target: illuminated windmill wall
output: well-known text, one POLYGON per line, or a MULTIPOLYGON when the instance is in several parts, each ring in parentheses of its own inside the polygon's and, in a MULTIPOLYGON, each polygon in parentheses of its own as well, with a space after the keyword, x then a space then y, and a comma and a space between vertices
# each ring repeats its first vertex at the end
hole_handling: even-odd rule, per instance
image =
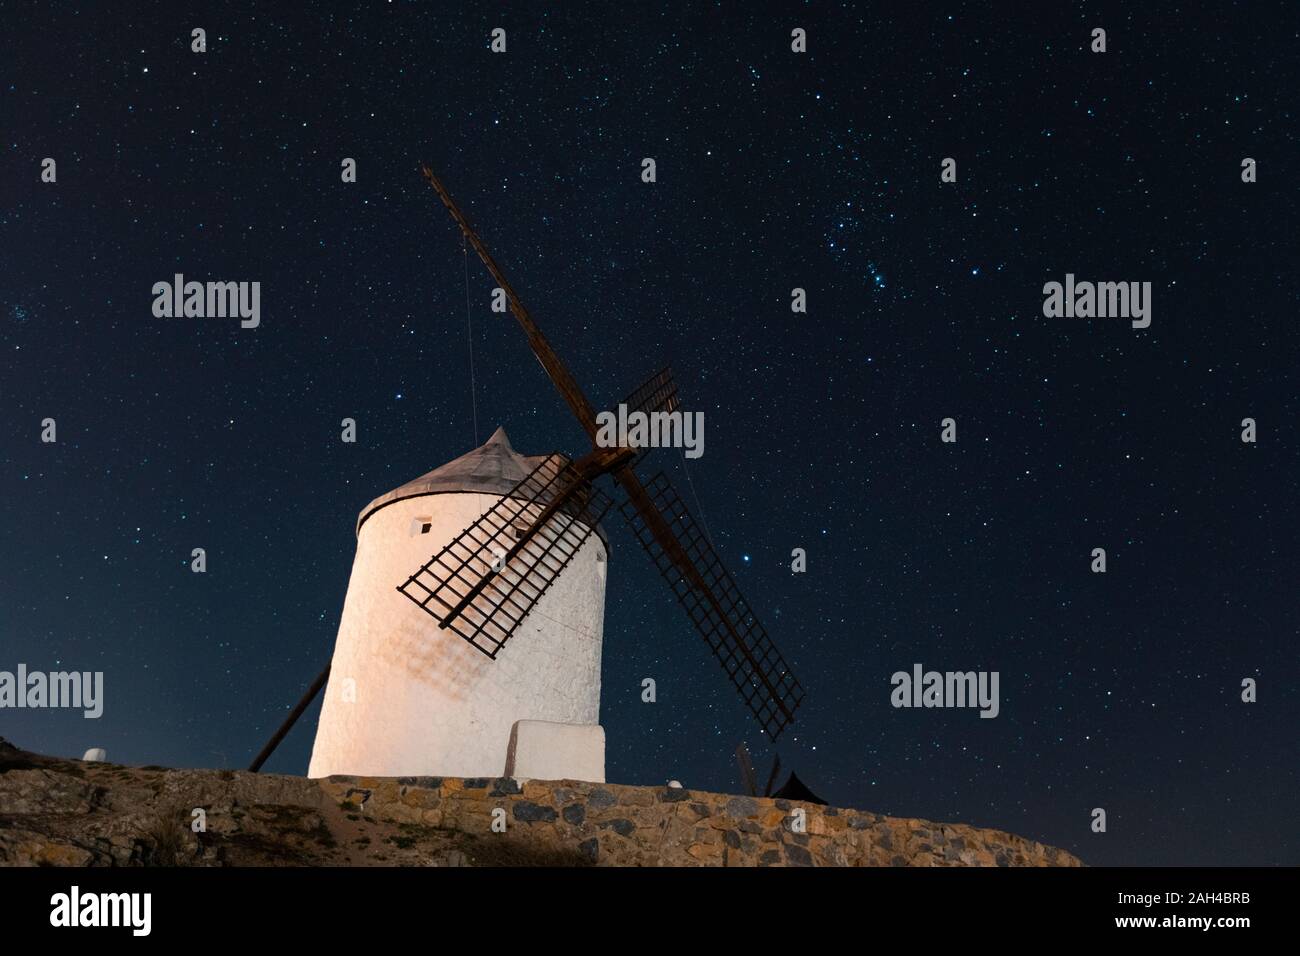
MULTIPOLYGON (((396 587, 498 503, 545 459, 517 454, 501 428, 481 447, 373 501, 359 514, 356 551, 308 774, 313 778, 333 774, 491 777, 503 774, 511 727, 521 719, 585 725, 598 724, 607 550, 601 533, 587 535, 515 632, 507 651, 494 658, 488 635, 474 644, 412 608, 410 597, 396 587)), ((577 522, 574 530, 593 530, 577 522)))

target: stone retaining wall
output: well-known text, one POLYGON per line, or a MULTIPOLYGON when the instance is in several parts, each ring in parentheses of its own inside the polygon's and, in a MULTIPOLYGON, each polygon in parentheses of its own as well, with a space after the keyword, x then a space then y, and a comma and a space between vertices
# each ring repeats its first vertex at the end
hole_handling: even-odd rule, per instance
POLYGON ((776 800, 693 792, 688 790, 588 783, 438 778, 378 778, 328 777, 320 785, 348 813, 417 828, 442 829, 525 843, 544 852, 574 851, 588 864, 622 866, 948 866, 1079 866, 1079 860, 1067 852, 1004 832, 776 800))
POLYGON ((796 803, 668 788, 500 779, 330 777, 322 780, 224 770, 174 770, 66 760, 27 753, 0 740, 0 865, 134 866, 138 865, 689 866, 1081 866, 1070 853, 1003 832, 796 803))

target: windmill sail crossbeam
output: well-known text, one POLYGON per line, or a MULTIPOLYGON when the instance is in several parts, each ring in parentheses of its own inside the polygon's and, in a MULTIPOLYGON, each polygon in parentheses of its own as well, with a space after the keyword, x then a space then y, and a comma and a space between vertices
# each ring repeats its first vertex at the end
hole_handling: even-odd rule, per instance
MULTIPOLYGON (((635 412, 641 412, 650 415, 659 412, 666 412, 670 413, 680 408, 676 383, 670 367, 665 367, 635 389, 622 403, 626 408, 629 415, 635 412)), ((637 449, 633 464, 639 463, 651 449, 650 445, 637 449)))
POLYGON ((797 679, 740 592, 734 580, 662 472, 644 487, 687 559, 699 573, 695 581, 684 573, 677 560, 663 548, 631 500, 622 507, 625 517, 746 704, 773 741, 792 721, 805 693, 797 679))
POLYGON ((609 497, 578 477, 565 457, 554 453, 541 463, 512 490, 417 570, 398 590, 449 629, 490 658, 494 658, 590 536, 613 502, 609 497))

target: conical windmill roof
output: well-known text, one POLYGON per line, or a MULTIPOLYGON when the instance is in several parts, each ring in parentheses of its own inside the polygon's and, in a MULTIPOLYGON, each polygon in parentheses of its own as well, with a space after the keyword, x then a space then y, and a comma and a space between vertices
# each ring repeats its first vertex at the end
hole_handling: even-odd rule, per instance
MULTIPOLYGON (((373 500, 360 513, 357 523, 357 532, 370 515, 389 504, 407 498, 447 493, 478 492, 500 496, 506 494, 548 456, 526 456, 515 451, 503 427, 498 427, 483 445, 404 484, 373 500)), ((597 531, 605 538, 604 530, 598 527, 597 531)))

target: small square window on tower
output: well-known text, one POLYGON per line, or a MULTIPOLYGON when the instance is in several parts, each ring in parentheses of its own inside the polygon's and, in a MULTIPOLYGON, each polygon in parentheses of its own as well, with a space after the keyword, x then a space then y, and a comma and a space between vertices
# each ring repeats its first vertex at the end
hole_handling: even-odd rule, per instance
POLYGON ((426 534, 430 532, 432 527, 432 521, 431 516, 418 516, 411 519, 410 535, 415 536, 421 534, 426 534))

